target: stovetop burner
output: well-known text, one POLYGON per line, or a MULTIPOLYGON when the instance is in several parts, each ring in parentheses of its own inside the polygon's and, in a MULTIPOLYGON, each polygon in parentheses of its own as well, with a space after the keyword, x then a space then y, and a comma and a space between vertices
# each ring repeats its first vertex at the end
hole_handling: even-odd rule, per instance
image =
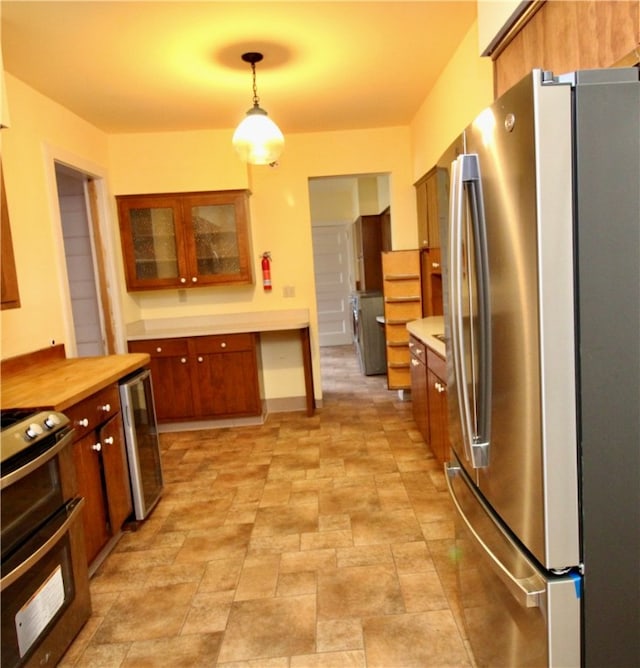
POLYGON ((29 409, 10 409, 6 410, 0 411, 0 429, 4 429, 27 419, 31 415, 35 414, 36 411, 29 409))

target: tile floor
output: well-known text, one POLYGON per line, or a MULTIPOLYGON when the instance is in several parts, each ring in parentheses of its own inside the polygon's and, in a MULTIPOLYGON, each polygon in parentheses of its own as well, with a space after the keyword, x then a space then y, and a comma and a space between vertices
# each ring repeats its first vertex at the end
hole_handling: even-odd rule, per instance
POLYGON ((168 434, 161 435, 166 485, 164 498, 137 532, 127 532, 91 580, 93 615, 63 659, 61 666, 190 666, 293 668, 335 667, 374 668, 473 666, 462 631, 455 593, 455 573, 450 559, 453 517, 441 470, 412 422, 411 403, 400 401, 397 393, 386 390, 385 376, 362 377, 351 346, 322 348, 324 406, 311 419, 300 413, 271 415, 263 426, 168 434))

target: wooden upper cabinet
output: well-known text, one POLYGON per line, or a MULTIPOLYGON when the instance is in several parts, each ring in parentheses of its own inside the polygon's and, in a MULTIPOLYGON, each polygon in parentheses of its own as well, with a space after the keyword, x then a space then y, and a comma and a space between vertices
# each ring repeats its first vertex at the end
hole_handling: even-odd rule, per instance
POLYGON ((440 248, 440 238, 441 216, 447 216, 447 201, 448 177, 445 169, 435 166, 415 183, 418 224, 418 239, 420 248, 440 248))
POLYGON ((497 98, 535 68, 550 70, 557 74, 575 70, 635 65, 638 61, 638 45, 640 41, 640 2, 636 0, 569 0, 561 2, 534 2, 527 14, 528 20, 515 31, 492 55, 494 62, 494 91, 497 98))
POLYGON ((206 192, 117 196, 117 201, 127 289, 131 291, 236 284, 249 284, 253 282, 249 250, 248 191, 244 190, 206 192))
POLYGON ((0 232, 1 246, 1 309, 19 308, 20 302, 18 284, 12 242, 8 211, 1 164, 0 165, 0 210, 1 228, 0 232))

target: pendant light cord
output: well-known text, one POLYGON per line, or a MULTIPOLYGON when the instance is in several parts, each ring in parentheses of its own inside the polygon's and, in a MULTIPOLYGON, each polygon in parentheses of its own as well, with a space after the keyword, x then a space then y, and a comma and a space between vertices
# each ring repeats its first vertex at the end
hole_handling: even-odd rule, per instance
POLYGON ((259 107, 259 100, 257 92, 256 73, 255 63, 251 62, 252 73, 253 81, 253 101, 254 107, 259 107))

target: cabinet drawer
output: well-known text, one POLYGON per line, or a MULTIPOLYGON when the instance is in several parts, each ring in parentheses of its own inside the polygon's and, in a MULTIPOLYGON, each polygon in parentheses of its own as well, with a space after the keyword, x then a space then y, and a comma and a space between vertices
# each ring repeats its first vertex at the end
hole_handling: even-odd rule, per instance
POLYGON ((253 333, 237 333, 239 334, 219 335, 205 336, 192 339, 193 344, 196 354, 205 354, 229 352, 251 351, 254 347, 255 337, 253 333))
POLYGON ((75 440, 79 439, 119 412, 120 408, 119 399, 119 394, 117 385, 111 385, 69 408, 65 412, 69 418, 75 430, 75 440))
POLYGON ((418 339, 411 335, 409 339, 409 349, 412 355, 426 364, 426 346, 418 339))
POLYGON ((137 341, 129 341, 128 346, 130 352, 140 352, 147 353, 152 357, 165 357, 184 356, 188 355, 188 343, 187 339, 176 338, 176 339, 169 338, 165 339, 153 339, 137 341))
POLYGON ((447 377, 446 365, 446 361, 431 349, 427 347, 427 365, 431 371, 432 370, 434 374, 438 376, 441 380, 446 381, 447 377))

